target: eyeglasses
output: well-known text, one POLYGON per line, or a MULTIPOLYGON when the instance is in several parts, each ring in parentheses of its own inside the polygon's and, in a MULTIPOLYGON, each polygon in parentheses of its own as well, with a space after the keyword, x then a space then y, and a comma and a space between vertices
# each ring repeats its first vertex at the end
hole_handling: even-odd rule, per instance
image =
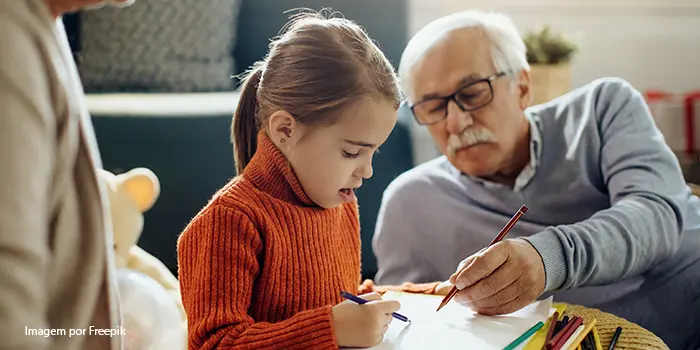
POLYGON ((421 101, 411 106, 410 108, 414 117, 419 124, 424 125, 430 125, 441 121, 447 118, 449 101, 454 101, 457 106, 464 112, 476 110, 485 106, 494 99, 492 83, 494 80, 507 74, 506 72, 500 72, 482 79, 471 82, 463 86, 453 93, 447 96, 427 99, 421 101))

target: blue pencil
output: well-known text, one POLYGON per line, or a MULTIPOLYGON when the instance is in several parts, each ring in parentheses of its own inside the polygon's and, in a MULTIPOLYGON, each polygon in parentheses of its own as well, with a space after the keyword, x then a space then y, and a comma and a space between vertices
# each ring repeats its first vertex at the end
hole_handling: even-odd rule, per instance
MULTIPOLYGON (((364 304, 368 302, 367 300, 361 298, 347 292, 343 291, 339 292, 343 298, 350 300, 358 304, 364 304)), ((393 312, 392 315, 395 318, 404 322, 410 322, 410 321, 407 317, 402 315, 395 312, 393 312)))

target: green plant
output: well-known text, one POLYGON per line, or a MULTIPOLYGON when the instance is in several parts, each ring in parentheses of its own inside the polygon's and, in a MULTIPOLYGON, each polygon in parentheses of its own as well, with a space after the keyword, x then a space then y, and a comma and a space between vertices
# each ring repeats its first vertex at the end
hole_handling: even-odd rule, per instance
POLYGON ((551 64, 568 63, 578 51, 578 46, 573 42, 559 33, 553 33, 551 29, 547 24, 540 28, 525 35, 523 39, 527 49, 527 59, 530 64, 551 64))

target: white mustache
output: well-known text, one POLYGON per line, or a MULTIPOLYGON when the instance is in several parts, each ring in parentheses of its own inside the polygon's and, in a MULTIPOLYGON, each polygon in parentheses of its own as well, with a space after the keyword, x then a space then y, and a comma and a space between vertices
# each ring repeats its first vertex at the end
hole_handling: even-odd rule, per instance
POLYGON ((451 134, 448 139, 447 147, 447 151, 450 156, 454 156, 459 149, 471 146, 479 143, 496 142, 495 135, 490 130, 483 128, 467 128, 461 135, 451 134))

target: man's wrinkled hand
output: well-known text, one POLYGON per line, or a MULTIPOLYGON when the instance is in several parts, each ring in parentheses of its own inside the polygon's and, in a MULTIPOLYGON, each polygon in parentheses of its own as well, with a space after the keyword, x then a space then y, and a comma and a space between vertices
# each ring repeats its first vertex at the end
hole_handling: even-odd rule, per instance
POLYGON ((500 242, 469 257, 461 262, 456 272, 450 277, 449 282, 457 286, 460 291, 454 297, 455 301, 479 313, 489 315, 508 314, 516 311, 528 305, 534 301, 543 293, 545 286, 545 271, 541 257, 535 248, 527 241, 520 239, 513 239, 500 242))
POLYGON ((436 295, 440 295, 444 296, 447 295, 454 285, 448 280, 449 281, 444 281, 439 284, 438 285, 435 290, 434 294, 436 295))

